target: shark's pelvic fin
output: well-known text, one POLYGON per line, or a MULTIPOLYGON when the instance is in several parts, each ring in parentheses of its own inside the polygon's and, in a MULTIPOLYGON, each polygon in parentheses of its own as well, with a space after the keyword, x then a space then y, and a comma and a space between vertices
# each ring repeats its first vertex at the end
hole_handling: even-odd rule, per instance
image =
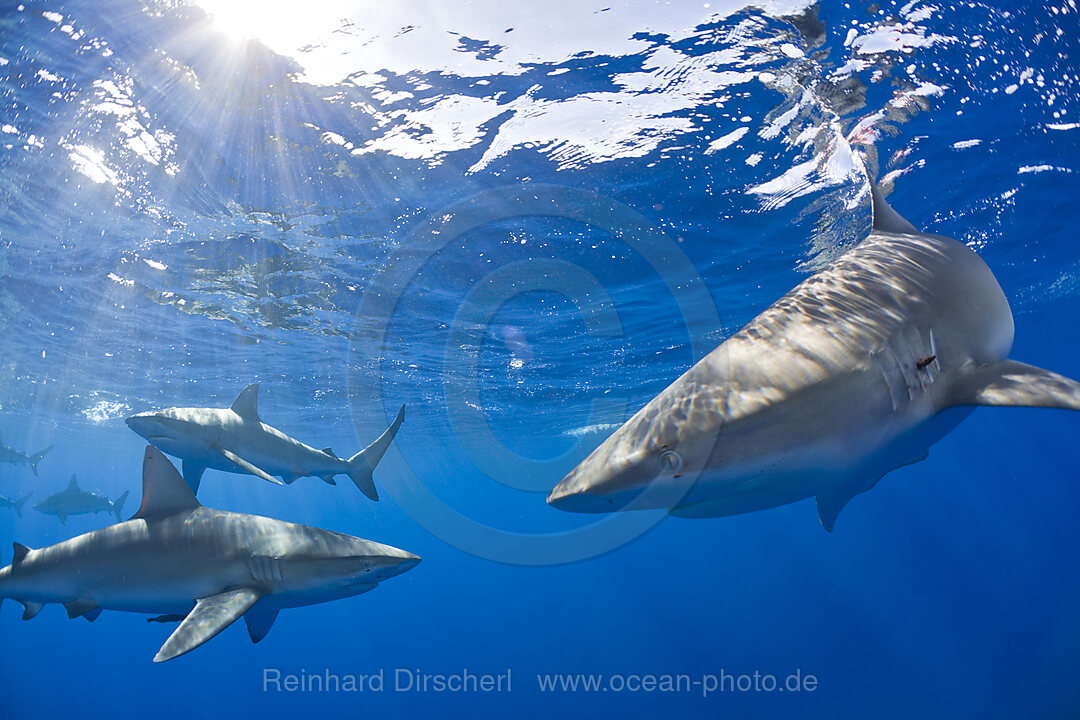
POLYGON ((348 460, 348 474, 355 484, 366 496, 375 501, 379 499, 373 480, 372 473, 397 433, 404 419, 405 409, 404 404, 400 409, 393 423, 369 446, 348 460))
POLYGON ((251 588, 239 588, 198 600, 195 607, 172 634, 154 657, 154 662, 167 661, 192 650, 214 637, 251 608, 263 594, 251 588))
POLYGON ((93 622, 101 615, 102 611, 102 607, 95 607, 95 608, 83 614, 83 618, 89 622, 93 622))
POLYGON ((239 415, 242 419, 257 422, 261 422, 257 411, 258 391, 258 383, 253 383, 245 388, 238 396, 231 407, 232 411, 239 415))
POLYGON ((238 455, 226 448, 220 447, 214 448, 228 460, 240 468, 249 473, 257 476, 269 482, 279 485, 283 485, 284 483, 258 467, 242 458, 238 455))
POLYGON ((201 482, 201 478, 206 468, 200 464, 184 459, 182 463, 183 478, 191 490, 193 494, 197 494, 201 482))
MULTIPOLYGON (((866 475, 856 475, 839 484, 829 491, 820 493, 815 497, 820 521, 824 529, 828 532, 832 532, 839 514, 849 501, 857 495, 872 489, 884 473, 877 472, 869 475, 872 479, 867 482, 866 475)), ((923 458, 910 461, 917 462, 923 458)))
POLYGON ((22 562, 30 551, 29 547, 23 544, 14 541, 13 546, 13 551, 14 553, 12 565, 17 566, 22 562))
POLYGON ((70 620, 87 614, 98 608, 98 604, 92 600, 84 598, 63 603, 70 620))
POLYGON ((992 364, 972 367, 950 387, 949 405, 972 405, 1042 407, 1080 410, 1080 383, 1044 369, 1011 360, 1005 360, 992 364))
POLYGON ((191 489, 164 454, 152 445, 148 445, 144 454, 142 502, 138 511, 131 519, 146 519, 159 516, 166 516, 183 511, 197 509, 200 505, 191 489))
POLYGON ((265 603, 256 603, 244 616, 247 627, 252 643, 258 643, 266 636, 276 619, 279 609, 265 603))
POLYGON ((876 183, 872 181, 871 186, 872 201, 873 229, 883 232, 906 234, 918 234, 919 230, 892 208, 885 199, 884 195, 876 183))

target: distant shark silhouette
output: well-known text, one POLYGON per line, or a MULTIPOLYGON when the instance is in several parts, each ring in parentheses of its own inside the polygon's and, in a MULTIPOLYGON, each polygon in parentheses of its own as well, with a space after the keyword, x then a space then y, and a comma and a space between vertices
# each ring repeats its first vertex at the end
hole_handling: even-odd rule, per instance
POLYGON ((1013 318, 1005 296, 989 268, 971 249, 947 237, 922 233, 891 209, 875 185, 872 189, 874 221, 871 234, 832 265, 804 281, 691 368, 609 437, 552 490, 547 501, 556 508, 578 512, 607 512, 626 509, 664 508, 681 517, 716 517, 772 508, 815 495, 821 524, 830 532, 843 506, 891 470, 924 459, 930 446, 950 431, 978 405, 1051 407, 1080 410, 1080 384, 1061 375, 1008 359, 1014 332, 1013 318))
POLYGON ((14 509, 18 516, 22 516, 22 508, 30 497, 32 493, 24 496, 18 500, 15 501, 0 495, 0 508, 10 508, 14 509))
POLYGON ((54 446, 50 446, 40 452, 30 455, 6 446, 2 444, 2 438, 0 438, 0 462, 4 463, 22 465, 29 464, 34 475, 37 476, 37 466, 44 456, 52 450, 54 446))
POLYGON ((131 429, 165 452, 182 459, 183 475, 193 492, 197 493, 203 473, 207 467, 233 473, 250 473, 275 484, 283 484, 273 476, 280 476, 286 485, 300 477, 315 476, 330 484, 336 484, 333 478, 338 474, 347 474, 361 491, 372 500, 379 500, 371 474, 396 434, 404 418, 404 405, 391 426, 367 448, 346 460, 336 456, 330 447, 318 451, 262 422, 257 412, 258 384, 252 384, 242 391, 230 408, 172 408, 141 413, 128 418, 126 422, 131 429))
POLYGON ((95 620, 104 609, 160 615, 150 620, 168 621, 179 615, 184 619, 157 653, 154 662, 169 660, 197 648, 244 615, 252 642, 259 642, 270 629, 280 609, 326 602, 368 592, 380 582, 413 568, 421 559, 405 551, 343 534, 268 518, 211 509, 202 506, 163 453, 149 445, 144 454, 142 505, 132 519, 36 551, 16 543, 13 564, 0 569, 0 598, 15 598, 24 605, 23 620, 36 616, 44 603, 63 603, 69 616, 95 620))
POLYGON ((120 520, 123 505, 129 493, 125 491, 115 502, 111 501, 104 495, 83 490, 78 486, 76 476, 72 474, 68 487, 64 490, 48 497, 34 505, 34 509, 46 514, 56 515, 62 524, 66 524, 67 518, 72 515, 106 512, 111 512, 120 520))

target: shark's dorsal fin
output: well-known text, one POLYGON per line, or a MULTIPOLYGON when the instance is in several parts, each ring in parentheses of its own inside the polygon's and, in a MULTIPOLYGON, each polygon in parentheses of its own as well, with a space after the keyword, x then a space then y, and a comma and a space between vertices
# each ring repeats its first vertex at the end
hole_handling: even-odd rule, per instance
POLYGON ((948 399, 950 405, 970 405, 1044 407, 1080 410, 1080 383, 1048 370, 1007 359, 996 363, 968 367, 964 373, 950 388, 948 399))
POLYGON ((143 475, 143 489, 142 502, 138 511, 131 519, 145 519, 165 516, 201 507, 188 485, 161 451, 152 446, 147 446, 144 456, 143 475))
POLYGON ((30 551, 29 547, 23 544, 14 541, 13 546, 13 551, 14 553, 12 565, 17 566, 22 562, 30 551))
POLYGON ((243 419, 261 423, 257 409, 258 395, 258 383, 253 383, 245 388, 237 397, 230 409, 243 419))
POLYGON ((80 489, 77 483, 77 478, 75 474, 73 474, 70 479, 69 484, 67 490, 73 490, 78 491, 80 489))
POLYGON ((876 183, 871 181, 873 229, 883 232, 907 234, 918 234, 919 230, 892 208, 885 199, 884 195, 876 183))

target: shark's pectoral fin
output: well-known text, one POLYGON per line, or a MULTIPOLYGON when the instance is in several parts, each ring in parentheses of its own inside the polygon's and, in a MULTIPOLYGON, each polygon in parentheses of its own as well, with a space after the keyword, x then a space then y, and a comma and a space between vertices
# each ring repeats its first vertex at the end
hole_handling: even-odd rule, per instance
POLYGON ((973 405, 1045 407, 1080 410, 1080 383, 1044 369, 1011 360, 1004 360, 990 365, 972 366, 951 386, 948 399, 950 405, 973 405))
POLYGON ((187 460, 182 460, 182 470, 183 478, 193 493, 197 494, 201 482, 201 478, 206 468, 200 464, 187 460))
POLYGON ((253 643, 258 643, 266 636, 275 621, 279 611, 279 608, 262 603, 256 603, 244 616, 250 638, 253 643))
POLYGON ((268 473, 242 458, 235 453, 223 447, 217 447, 216 450, 223 456, 238 467, 269 482, 279 485, 283 485, 282 481, 272 476, 268 473))
POLYGON ((98 605, 95 601, 83 598, 64 603, 64 606, 70 619, 72 619, 89 614, 96 610, 99 610, 98 605))
POLYGON ((22 616, 22 620, 29 620, 36 616, 43 608, 43 604, 39 602, 29 601, 23 600, 22 603, 24 607, 24 611, 22 616))
POLYGON ((212 638, 250 609, 258 600, 263 593, 251 588, 240 588, 198 600, 195 607, 172 634, 154 657, 154 662, 161 662, 169 660, 191 651, 212 638))

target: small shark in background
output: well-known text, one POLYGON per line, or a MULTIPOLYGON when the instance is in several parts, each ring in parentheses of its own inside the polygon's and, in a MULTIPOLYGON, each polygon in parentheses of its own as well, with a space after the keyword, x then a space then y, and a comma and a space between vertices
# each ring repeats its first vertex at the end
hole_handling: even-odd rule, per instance
POLYGON ((262 422, 257 411, 258 384, 252 384, 242 391, 230 408, 173 408, 136 414, 125 421, 129 427, 161 450, 182 460, 183 476, 193 492, 197 494, 203 472, 207 467, 238 474, 250 473, 275 484, 290 484, 300 477, 316 476, 329 484, 335 484, 334 475, 346 473, 366 496, 377 501, 378 495, 371 474, 396 434, 404 418, 404 405, 388 429, 365 449, 348 459, 341 459, 328 447, 319 451, 262 422))
POLYGON ((2 438, 0 438, 0 463, 23 465, 29 464, 34 475, 37 476, 37 466, 44 456, 52 450, 54 446, 50 446, 40 452, 30 455, 6 446, 2 444, 2 438))
POLYGON ((159 615, 151 620, 167 622, 180 615, 183 620, 154 657, 155 662, 165 661, 194 650, 244 615, 251 640, 257 643, 268 633, 280 609, 322 603, 361 594, 419 564, 420 558, 406 551, 335 532, 258 516, 204 508, 167 458, 151 445, 144 453, 142 503, 134 518, 37 550, 15 543, 13 564, 0 569, 0 599, 13 598, 24 604, 23 620, 36 616, 45 603, 63 603, 70 618, 83 617, 93 622, 104 609, 159 615))
POLYGON ((0 496, 0 508, 10 508, 14 509, 18 516, 22 516, 22 508, 30 497, 32 493, 26 495, 18 500, 14 501, 1 495, 0 496))
POLYGON ((68 487, 64 490, 48 497, 33 506, 37 510, 43 513, 56 515, 62 524, 66 524, 67 517, 72 515, 105 512, 112 512, 119 522, 123 505, 129 493, 125 491, 115 502, 109 500, 106 496, 96 493, 85 491, 78 486, 76 476, 72 474, 68 487))
POLYGON ((674 516, 698 518, 723 516, 761 510, 815 496, 822 526, 830 532, 842 508, 893 469, 924 460, 930 448, 979 405, 1046 407, 1080 410, 1080 383, 1046 370, 1008 359, 1015 329, 1009 303, 990 269, 974 251, 949 237, 922 233, 890 207, 873 184, 873 229, 869 236, 824 270, 808 278, 696 364, 611 435, 552 490, 547 501, 556 508, 585 513, 664 507, 674 516))

